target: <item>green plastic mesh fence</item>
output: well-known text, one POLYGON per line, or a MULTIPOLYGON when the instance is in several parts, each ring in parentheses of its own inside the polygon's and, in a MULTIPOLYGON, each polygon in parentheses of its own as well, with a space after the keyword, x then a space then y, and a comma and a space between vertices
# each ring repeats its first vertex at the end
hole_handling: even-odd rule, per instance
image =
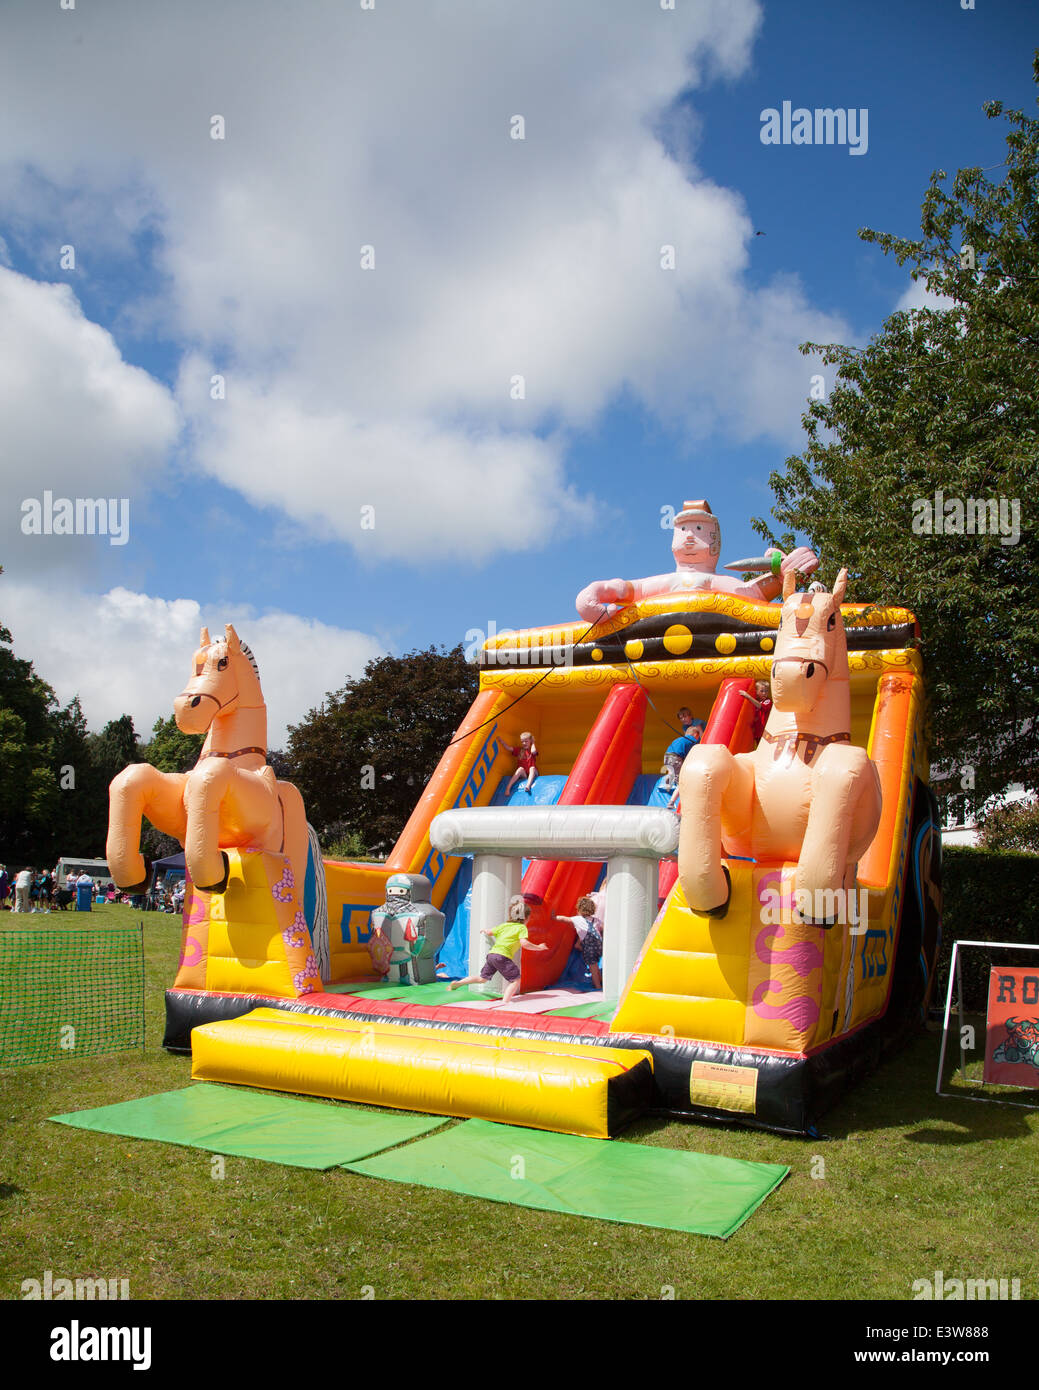
POLYGON ((0 1066, 29 1064, 144 1047, 144 972, 143 923, 136 927, 111 927, 80 929, 38 928, 0 932, 0 1066))

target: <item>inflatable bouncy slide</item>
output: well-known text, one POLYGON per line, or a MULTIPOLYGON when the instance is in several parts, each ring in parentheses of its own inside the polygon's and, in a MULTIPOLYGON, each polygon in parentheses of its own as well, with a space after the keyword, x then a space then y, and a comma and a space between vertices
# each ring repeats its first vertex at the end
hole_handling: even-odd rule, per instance
POLYGON ((185 905, 182 965, 167 998, 167 1048, 191 1052, 193 1077, 608 1138, 644 1111, 813 1133, 823 1112, 926 1013, 940 930, 940 841, 924 743, 918 629, 910 611, 845 602, 845 573, 832 588, 796 586, 819 565, 811 551, 774 552, 732 565, 751 579, 717 572, 721 531, 706 501, 686 503, 674 520, 674 571, 645 580, 594 582, 578 596, 578 620, 496 636, 479 653, 480 689, 385 864, 321 863, 295 789, 277 781, 264 761, 265 729, 255 661, 231 630, 215 643, 204 633, 177 719, 211 730, 197 768, 166 786, 154 769, 128 769, 113 785, 108 861, 125 882, 141 878, 137 847, 141 813, 183 839, 192 886, 185 905), (519 990, 503 1005, 503 976, 484 966, 488 931, 506 922, 522 897, 530 949, 518 950, 519 990), (591 989, 576 904, 592 893, 603 922, 602 989, 591 989), (660 772, 675 745, 679 710, 704 727, 678 773, 679 816, 660 772), (481 984, 453 991, 448 983, 482 975, 481 984), (758 683, 771 680, 771 713, 758 683))

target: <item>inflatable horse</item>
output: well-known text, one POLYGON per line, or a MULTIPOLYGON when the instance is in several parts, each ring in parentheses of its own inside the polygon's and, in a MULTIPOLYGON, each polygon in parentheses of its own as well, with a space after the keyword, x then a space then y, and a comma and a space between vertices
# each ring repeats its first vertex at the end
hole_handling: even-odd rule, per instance
POLYGON ((797 861, 796 891, 803 921, 832 926, 835 905, 854 893, 857 862, 874 838, 881 816, 881 789, 877 771, 864 749, 850 743, 849 667, 841 609, 848 573, 842 568, 832 592, 796 593, 793 571, 784 576, 783 605, 772 664, 771 681, 773 707, 756 751, 735 755, 721 745, 698 745, 687 756, 680 775, 682 814, 678 855, 679 875, 689 908, 703 915, 723 918, 729 905, 730 884, 722 853, 769 862, 797 861))
POLYGON ((203 892, 224 893, 230 865, 225 850, 235 848, 285 855, 297 884, 302 884, 307 865, 308 835, 303 798, 292 784, 278 781, 266 761, 266 710, 254 657, 229 624, 224 637, 213 642, 203 626, 190 681, 174 701, 175 721, 182 733, 208 733, 195 768, 187 773, 167 774, 144 762, 127 767, 111 782, 109 827, 105 853, 113 879, 124 891, 143 892, 149 875, 139 847, 142 817, 183 844, 188 872, 194 885, 203 892))

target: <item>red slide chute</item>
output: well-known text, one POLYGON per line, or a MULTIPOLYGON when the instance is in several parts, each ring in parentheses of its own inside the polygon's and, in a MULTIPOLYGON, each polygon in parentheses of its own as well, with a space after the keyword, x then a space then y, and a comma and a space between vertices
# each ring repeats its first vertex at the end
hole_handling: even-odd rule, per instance
MULTIPOLYGON (((612 688, 580 751, 557 804, 561 806, 625 804, 641 771, 642 744, 647 698, 640 685, 625 682, 612 688)), ((522 891, 542 898, 542 905, 536 906, 528 925, 531 942, 549 944, 548 953, 521 952, 521 991, 528 992, 549 988, 562 974, 577 936, 572 926, 550 921, 551 912, 573 914, 577 900, 593 888, 602 868, 600 863, 549 861, 532 861, 522 881, 522 891)))

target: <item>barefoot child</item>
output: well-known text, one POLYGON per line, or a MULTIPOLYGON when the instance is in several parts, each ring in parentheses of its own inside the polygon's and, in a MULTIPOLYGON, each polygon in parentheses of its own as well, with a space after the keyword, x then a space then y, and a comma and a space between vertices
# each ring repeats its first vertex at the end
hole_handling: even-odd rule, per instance
POLYGON ((595 990, 602 990, 602 980, 599 962, 603 953, 602 920, 595 915, 595 902, 592 897, 585 895, 577 901, 577 916, 563 917, 553 914, 553 920, 569 922, 573 925, 577 933, 582 957, 589 970, 595 990))
POLYGON ((520 735, 521 741, 518 748, 512 746, 507 743, 503 745, 512 755, 518 758, 519 764, 508 785, 506 795, 510 795, 521 776, 527 775, 526 792, 530 792, 532 785, 538 774, 536 763, 537 757, 537 750, 531 733, 525 732, 520 735))
POLYGON ((448 989, 453 990, 461 986, 491 980, 495 973, 499 973, 507 983, 501 1000, 507 1005, 520 989, 520 968, 515 959, 521 950, 548 951, 547 943, 538 945, 529 942, 526 924, 532 912, 531 907, 520 898, 515 898, 510 909, 510 921, 493 928, 484 928, 482 934, 492 939, 492 946, 480 974, 449 983, 448 989))

